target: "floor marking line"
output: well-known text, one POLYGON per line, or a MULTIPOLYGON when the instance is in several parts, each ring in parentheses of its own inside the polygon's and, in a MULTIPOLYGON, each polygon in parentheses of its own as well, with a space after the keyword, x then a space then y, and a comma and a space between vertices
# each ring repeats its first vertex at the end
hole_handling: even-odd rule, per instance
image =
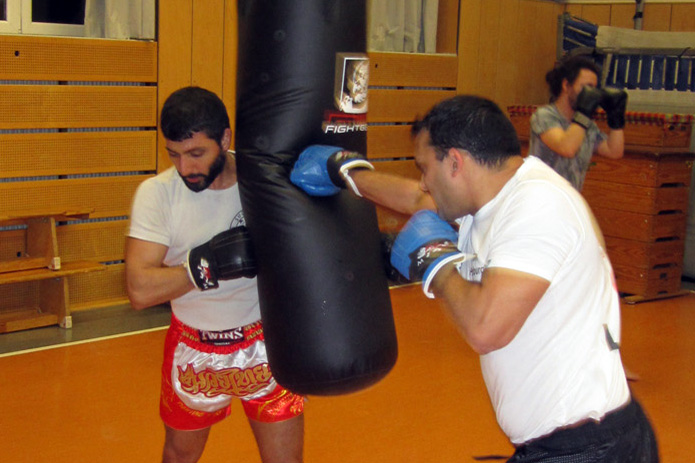
POLYGON ((141 330, 127 332, 111 335, 75 341, 66 342, 45 346, 15 351, 14 352, 0 353, 0 358, 2 358, 17 355, 30 353, 59 348, 101 341, 134 335, 141 334, 168 329, 169 325, 141 330))

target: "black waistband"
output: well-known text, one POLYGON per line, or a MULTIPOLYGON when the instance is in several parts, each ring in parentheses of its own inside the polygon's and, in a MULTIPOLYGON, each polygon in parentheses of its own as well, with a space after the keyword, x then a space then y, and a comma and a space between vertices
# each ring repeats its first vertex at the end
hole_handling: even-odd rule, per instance
POLYGON ((632 398, 626 405, 609 413, 600 421, 590 421, 575 427, 559 429, 546 436, 525 443, 520 447, 533 447, 537 446, 552 449, 574 448, 604 441, 620 434, 636 424, 642 412, 640 404, 632 398))

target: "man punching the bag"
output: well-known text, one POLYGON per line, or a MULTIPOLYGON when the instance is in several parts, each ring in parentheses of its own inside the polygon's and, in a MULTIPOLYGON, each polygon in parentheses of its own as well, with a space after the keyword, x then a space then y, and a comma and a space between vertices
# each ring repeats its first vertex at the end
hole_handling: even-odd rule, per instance
POLYGON ((301 462, 303 446, 303 398, 277 385, 269 369, 260 315, 256 281, 256 264, 240 204, 235 158, 229 150, 232 135, 227 111, 222 101, 213 93, 198 87, 186 87, 175 92, 166 100, 161 113, 161 126, 170 158, 174 166, 141 184, 135 195, 126 245, 126 278, 128 294, 134 309, 141 309, 170 301, 173 313, 166 339, 161 383, 160 414, 165 426, 163 462, 196 462, 202 454, 211 426, 229 416, 231 399, 240 398, 264 462, 301 462))
POLYGON ((481 97, 461 95, 437 104, 411 128, 415 139, 415 162, 421 173, 420 182, 367 169, 359 155, 328 146, 313 147, 301 154, 292 174, 293 183, 309 193, 345 186, 365 198, 404 213, 414 214, 393 243, 391 262, 407 279, 421 280, 424 295, 438 299, 472 349, 480 355, 482 372, 499 424, 516 449, 509 463, 627 462, 656 463, 659 459, 655 436, 647 417, 628 387, 620 355, 620 304, 611 266, 606 254, 602 234, 581 194, 537 157, 522 158, 515 128, 496 104, 481 97))

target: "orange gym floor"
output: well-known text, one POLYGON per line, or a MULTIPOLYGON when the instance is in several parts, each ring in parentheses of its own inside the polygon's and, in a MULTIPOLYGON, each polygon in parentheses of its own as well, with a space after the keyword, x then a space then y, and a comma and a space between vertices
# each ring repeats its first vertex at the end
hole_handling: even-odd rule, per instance
MULTIPOLYGON (((470 350, 435 302, 425 299, 416 285, 392 290, 392 298, 399 339, 399 359, 393 371, 377 385, 358 393, 332 397, 310 397, 306 407, 305 462, 310 463, 472 462, 484 456, 510 455, 513 449, 497 427, 481 377, 477 356, 470 350)), ((165 329, 160 326, 142 331, 0 354, 0 460, 16 463, 90 463, 159 462, 164 431, 158 417, 159 368, 165 329)), ((622 352, 625 365, 640 378, 631 383, 635 396, 641 401, 656 429, 663 463, 691 462, 695 449, 695 292, 683 296, 631 305, 624 304, 622 352)), ((230 418, 214 427, 201 462, 259 462, 251 433, 237 403, 230 418)))

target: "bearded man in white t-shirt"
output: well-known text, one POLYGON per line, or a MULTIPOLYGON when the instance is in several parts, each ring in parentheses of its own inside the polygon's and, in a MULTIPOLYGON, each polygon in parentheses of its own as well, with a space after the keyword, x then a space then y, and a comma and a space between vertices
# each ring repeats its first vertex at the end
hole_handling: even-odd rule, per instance
POLYGON ((165 342, 160 401, 160 414, 165 426, 163 462, 197 462, 202 454, 212 425, 228 417, 232 399, 240 399, 256 440, 263 462, 301 462, 303 450, 303 398, 286 390, 276 383, 268 366, 258 300, 254 252, 246 231, 239 193, 234 155, 229 150, 232 136, 228 114, 223 102, 212 92, 198 87, 184 87, 168 97, 161 111, 161 127, 173 166, 139 185, 133 203, 125 253, 127 290, 133 308, 140 309, 171 302, 172 319, 165 342))
POLYGON ((290 176, 295 184, 309 193, 340 175, 354 192, 376 203, 413 216, 398 235, 391 251, 391 264, 413 282, 421 279, 424 295, 440 299, 470 346, 480 355, 482 372, 499 424, 516 449, 510 463, 658 462, 658 450, 652 427, 638 402, 631 396, 620 356, 620 304, 611 266, 606 254, 601 232, 581 195, 551 168, 535 157, 522 158, 514 126, 495 103, 480 97, 460 95, 440 103, 414 124, 415 162, 421 173, 420 182, 370 170, 358 154, 349 155, 334 146, 304 151, 290 176))

